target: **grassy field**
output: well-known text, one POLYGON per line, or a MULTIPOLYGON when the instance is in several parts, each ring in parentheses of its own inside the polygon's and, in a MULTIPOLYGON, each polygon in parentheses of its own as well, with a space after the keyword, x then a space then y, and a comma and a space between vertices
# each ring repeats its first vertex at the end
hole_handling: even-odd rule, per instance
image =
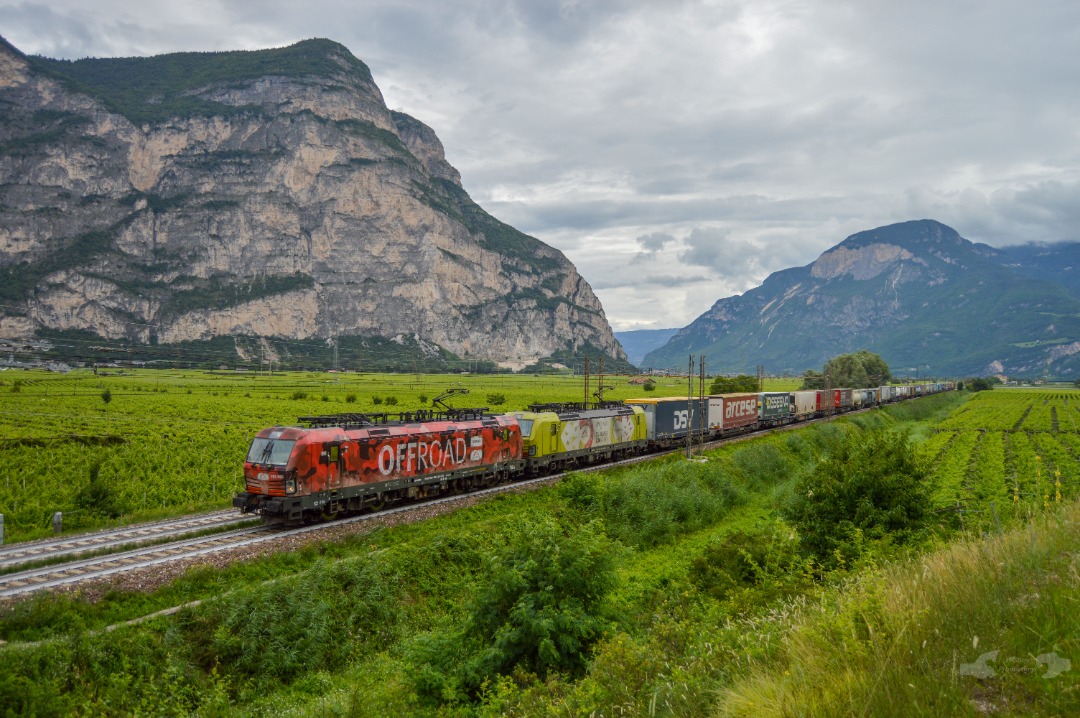
MULTIPOLYGON (((470 394, 452 398, 451 406, 489 406, 494 412, 524 409, 529 403, 583 401, 583 378, 570 376, 289 373, 265 374, 203 371, 107 370, 95 375, 91 370, 77 370, 65 375, 45 372, 8 371, 0 374, 0 512, 5 516, 5 542, 41 537, 51 531, 51 515, 63 511, 65 528, 76 530, 229 506, 233 495, 242 489, 242 461, 253 434, 270 425, 296 423, 297 417, 345 412, 392 412, 430 408, 431 400, 449 388, 467 388, 470 394)), ((606 399, 684 394, 688 383, 676 378, 659 378, 652 394, 622 376, 605 377, 606 399)), ((768 388, 783 388, 798 380, 770 380, 768 388)))
MULTIPOLYGON (((97 602, 45 597, 0 609, 0 703, 16 714, 308 715, 549 716, 852 715, 1074 715, 1080 710, 1076 662, 1080 655, 1078 505, 1065 482, 1061 501, 1020 498, 1024 508, 984 524, 946 509, 956 491, 1009 496, 984 466, 1016 467, 1021 488, 1043 476, 1049 457, 1023 464, 1006 446, 1020 437, 1045 448, 1043 433, 1068 446, 1060 410, 1033 392, 1025 401, 1058 415, 1058 432, 1019 427, 1001 439, 964 440, 963 418, 1010 396, 1003 391, 972 396, 943 395, 736 444, 692 461, 674 457, 632 468, 574 475, 551 488, 497 498, 453 514, 216 570, 197 570, 152 593, 113 592, 97 602), (792 507, 843 501, 845 485, 826 482, 837 473, 887 478, 873 462, 888 451, 901 452, 918 486, 891 483, 894 495, 855 495, 880 507, 896 495, 918 489, 872 522, 836 534, 833 519, 816 523, 792 507), (180 612, 101 634, 104 627, 194 601, 180 612), (833 554, 814 553, 810 539, 824 531, 840 539, 833 554), (920 514, 918 525, 895 525, 895 507, 920 514), (965 469, 958 480, 941 467, 955 464, 965 469)), ((1014 412, 1036 422, 1025 404, 1014 412)))
POLYGON ((1080 391, 1011 390, 980 393, 935 428, 936 434, 922 446, 925 459, 935 466, 933 478, 936 487, 933 499, 937 510, 951 513, 958 528, 982 531, 1000 530, 1003 523, 1031 518, 1080 493, 1080 391))

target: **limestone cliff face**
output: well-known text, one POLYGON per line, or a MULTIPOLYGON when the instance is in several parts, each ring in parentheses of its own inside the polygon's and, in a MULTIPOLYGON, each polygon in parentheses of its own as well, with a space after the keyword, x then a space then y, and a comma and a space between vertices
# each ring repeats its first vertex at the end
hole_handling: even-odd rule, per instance
POLYGON ((293 338, 408 335, 477 358, 522 361, 589 344, 624 359, 591 287, 560 252, 493 219, 469 199, 433 130, 412 117, 388 110, 366 67, 339 44, 313 40, 276 51, 180 55, 138 59, 65 62, 25 57, 0 39, 0 266, 0 331, 6 336, 40 328, 83 329, 111 338, 168 343, 239 334, 293 338), (117 86, 115 76, 136 73, 131 87, 117 86), (186 79, 178 86, 170 79, 178 67, 186 79))

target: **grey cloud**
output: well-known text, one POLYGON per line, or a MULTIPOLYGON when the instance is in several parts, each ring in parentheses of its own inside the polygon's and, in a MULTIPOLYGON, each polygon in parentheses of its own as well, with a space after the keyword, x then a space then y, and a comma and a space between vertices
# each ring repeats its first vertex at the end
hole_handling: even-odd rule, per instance
POLYGON ((700 273, 696 274, 672 275, 654 274, 645 275, 629 273, 631 274, 611 275, 592 283, 593 288, 601 290, 619 287, 654 288, 683 288, 689 285, 716 281, 713 277, 706 276, 700 273))
POLYGON ((675 237, 669 234, 656 232, 638 237, 636 241, 644 249, 650 251, 657 251, 662 249, 665 245, 676 242, 675 237))
POLYGON ((680 259, 687 264, 708 267, 721 276, 743 278, 756 276, 759 271, 758 257, 761 252, 760 247, 745 241, 732 238, 728 230, 706 229, 694 229, 685 240, 687 247, 680 255, 680 259))

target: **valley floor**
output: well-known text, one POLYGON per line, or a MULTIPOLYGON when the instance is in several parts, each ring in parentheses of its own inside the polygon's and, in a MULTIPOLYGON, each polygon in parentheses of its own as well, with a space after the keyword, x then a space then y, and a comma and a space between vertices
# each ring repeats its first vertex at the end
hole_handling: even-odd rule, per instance
POLYGON ((971 396, 945 395, 738 444, 695 461, 673 458, 630 469, 573 476, 546 490, 497 498, 427 522, 385 529, 221 569, 197 570, 150 594, 117 592, 90 603, 74 598, 40 598, 0 610, 0 703, 19 714, 380 715, 484 716, 781 715, 1074 715, 1080 713, 1080 506, 1069 412, 1080 407, 1080 393, 986 392, 971 396), (104 627, 198 599, 199 605, 106 633, 104 627), (830 512, 853 498, 863 504, 836 521, 830 512))

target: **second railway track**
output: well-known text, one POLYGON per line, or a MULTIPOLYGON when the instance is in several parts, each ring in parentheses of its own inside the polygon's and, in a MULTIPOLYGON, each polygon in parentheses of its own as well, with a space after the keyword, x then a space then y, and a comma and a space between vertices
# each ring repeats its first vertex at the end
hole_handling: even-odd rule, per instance
POLYGON ((56 558, 103 552, 217 529, 225 526, 252 520, 251 516, 244 516, 233 510, 226 510, 168 520, 152 522, 65 537, 0 546, 0 571, 23 565, 48 561, 56 558))

